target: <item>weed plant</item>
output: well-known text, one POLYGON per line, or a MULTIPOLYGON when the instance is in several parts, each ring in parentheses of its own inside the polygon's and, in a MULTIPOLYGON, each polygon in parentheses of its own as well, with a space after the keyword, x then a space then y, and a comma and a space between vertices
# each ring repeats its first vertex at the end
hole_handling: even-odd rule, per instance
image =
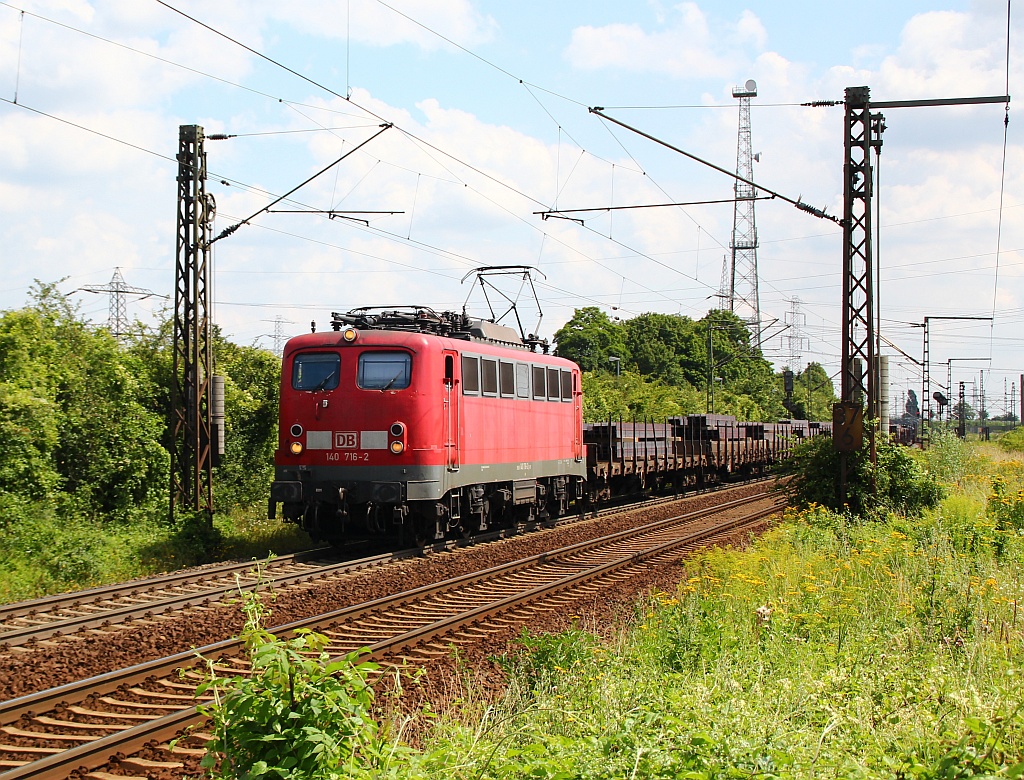
MULTIPOLYGON (((207 776, 221 780, 321 780, 381 777, 377 769, 410 751, 385 741, 371 713, 373 694, 367 679, 379 667, 359 660, 357 652, 332 661, 326 650, 330 638, 308 630, 298 630, 291 639, 279 639, 264 628, 270 613, 261 590, 239 591, 246 622, 243 636, 249 660, 249 674, 222 678, 214 661, 207 659, 208 678, 197 690, 198 695, 208 694, 213 700, 200 706, 200 712, 210 718, 213 733, 202 766, 207 776)), ((262 571, 257 567, 256 576, 262 581, 262 571)))

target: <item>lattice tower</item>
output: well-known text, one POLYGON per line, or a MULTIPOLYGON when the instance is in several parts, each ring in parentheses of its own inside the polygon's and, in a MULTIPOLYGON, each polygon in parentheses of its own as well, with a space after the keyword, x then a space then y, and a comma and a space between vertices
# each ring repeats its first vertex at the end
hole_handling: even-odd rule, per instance
POLYGON ((129 325, 127 315, 126 299, 128 295, 137 295, 143 298, 153 295, 153 291, 138 287, 127 285, 122 276, 119 268, 115 268, 111 281, 106 285, 93 285, 82 287, 83 291, 109 294, 109 301, 108 328, 116 338, 121 339, 128 335, 129 325))
MULTIPOLYGON (((761 347, 761 320, 759 299, 757 259, 758 241, 755 216, 756 187, 738 179, 734 186, 735 197, 733 230, 730 247, 731 253, 729 299, 730 310, 747 322, 756 346, 761 347)), ((751 140, 750 99, 757 96, 756 83, 749 79, 744 86, 732 89, 732 95, 739 100, 739 112, 736 174, 748 181, 753 181, 753 157, 751 140)))

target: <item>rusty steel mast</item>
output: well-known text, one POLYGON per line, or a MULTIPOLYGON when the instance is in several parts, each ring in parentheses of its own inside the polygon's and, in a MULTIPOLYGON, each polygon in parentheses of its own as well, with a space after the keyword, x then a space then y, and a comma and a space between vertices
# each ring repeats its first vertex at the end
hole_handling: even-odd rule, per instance
POLYGON ((206 193, 207 170, 203 127, 183 124, 179 130, 176 260, 173 329, 173 373, 171 391, 171 441, 170 512, 173 521, 176 508, 213 514, 212 470, 217 446, 215 427, 211 422, 212 403, 211 392, 213 370, 211 298, 210 238, 215 209, 213 198, 206 193))
MULTIPOLYGON (((871 102, 869 87, 847 87, 845 94, 844 218, 843 283, 843 333, 841 402, 834 408, 834 445, 841 454, 841 478, 842 492, 845 499, 848 453, 858 450, 863 440, 863 415, 865 403, 870 414, 877 414, 878 377, 875 356, 875 286, 871 238, 871 206, 873 179, 870 151, 881 146, 881 135, 885 128, 884 117, 878 113, 872 114, 871 109, 1009 103, 1009 96, 954 98, 871 102)), ((872 463, 876 461, 874 427, 869 430, 872 463)), ((924 370, 926 384, 928 380, 927 339, 924 370)))

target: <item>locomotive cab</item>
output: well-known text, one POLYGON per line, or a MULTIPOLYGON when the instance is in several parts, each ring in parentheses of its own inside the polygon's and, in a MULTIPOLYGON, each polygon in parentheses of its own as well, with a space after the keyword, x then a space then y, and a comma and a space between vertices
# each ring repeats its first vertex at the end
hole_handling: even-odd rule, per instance
POLYGON ((522 344, 493 338, 509 330, 492 324, 488 335, 461 322, 432 315, 430 322, 450 323, 439 328, 400 327, 406 320, 381 322, 351 315, 335 315, 335 330, 291 338, 283 356, 278 446, 270 502, 271 518, 280 504, 285 519, 298 523, 314 537, 336 544, 367 537, 392 536, 406 542, 424 541, 483 530, 494 524, 564 514, 572 501, 581 495, 586 470, 583 456, 579 368, 566 360, 530 352, 522 344))

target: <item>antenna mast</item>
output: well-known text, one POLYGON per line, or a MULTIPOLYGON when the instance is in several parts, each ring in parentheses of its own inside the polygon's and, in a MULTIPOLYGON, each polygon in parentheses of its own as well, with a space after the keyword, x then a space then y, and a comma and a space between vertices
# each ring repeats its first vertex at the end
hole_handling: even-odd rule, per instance
POLYGON ((731 93, 739 102, 736 180, 734 184, 735 197, 733 230, 731 244, 731 263, 729 293, 729 306, 731 311, 744 319, 750 328, 756 348, 761 348, 761 319, 759 301, 757 257, 757 247, 758 243, 755 218, 756 187, 752 185, 754 158, 751 142, 750 98, 757 96, 756 82, 750 78, 743 87, 735 87, 731 93))

